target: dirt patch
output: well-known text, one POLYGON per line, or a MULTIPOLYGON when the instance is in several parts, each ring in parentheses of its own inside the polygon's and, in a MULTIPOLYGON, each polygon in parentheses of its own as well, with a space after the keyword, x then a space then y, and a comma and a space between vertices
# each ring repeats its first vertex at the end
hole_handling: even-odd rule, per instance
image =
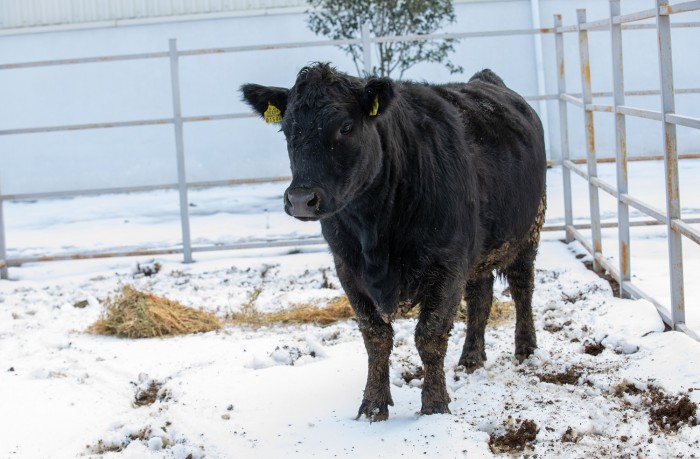
POLYGON ((543 382, 561 385, 577 385, 583 373, 583 368, 577 366, 573 366, 563 372, 555 373, 536 374, 542 383, 543 382))
POLYGON ((617 396, 621 398, 623 394, 636 395, 640 394, 644 392, 644 390, 640 389, 636 386, 629 382, 625 381, 613 387, 613 393, 617 396))
POLYGON ((164 390, 163 389, 164 382, 155 381, 151 381, 144 387, 137 387, 134 398, 134 406, 147 406, 151 405, 157 401, 165 401, 168 397, 168 391, 164 390))
POLYGON ((537 434, 539 430, 535 422, 531 420, 522 420, 518 419, 513 425, 506 428, 506 432, 502 435, 490 434, 489 447, 493 453, 519 452, 531 447, 535 441, 537 434))
POLYGON ((649 393, 651 398, 649 412, 650 419, 649 423, 652 431, 676 432, 684 425, 693 426, 697 424, 698 420, 696 415, 697 405, 689 399, 687 394, 676 396, 672 396, 665 393, 659 388, 654 386, 650 386, 649 393))
POLYGON ((687 394, 670 395, 657 386, 651 385, 641 389, 633 384, 626 381, 613 387, 613 393, 620 398, 625 394, 633 396, 641 396, 641 400, 648 410, 650 431, 654 432, 675 433, 684 425, 693 426, 698 425, 697 410, 697 404, 691 401, 687 394))
POLYGON ((148 293, 140 292, 132 286, 127 284, 116 294, 105 301, 105 311, 100 319, 87 329, 89 333, 128 338, 145 338, 206 332, 222 328, 222 324, 214 314, 184 306, 177 302, 148 293))
POLYGON ((584 345, 584 353, 589 354, 587 355, 597 356, 602 353, 605 349, 605 347, 600 343, 593 341, 589 341, 591 342, 586 342, 584 345))
POLYGON ((561 442, 566 443, 576 443, 579 441, 580 437, 577 432, 575 428, 568 426, 567 429, 560 439, 561 442))
POLYGON ((122 441, 118 442, 109 442, 101 439, 92 447, 88 446, 88 449, 97 454, 105 454, 111 452, 121 452, 133 441, 146 441, 151 435, 151 431, 150 427, 146 427, 138 431, 130 434, 122 441))
POLYGON ((407 370, 403 372, 401 376, 406 384, 410 384, 414 380, 422 380, 424 377, 424 372, 423 367, 419 367, 414 370, 407 370))

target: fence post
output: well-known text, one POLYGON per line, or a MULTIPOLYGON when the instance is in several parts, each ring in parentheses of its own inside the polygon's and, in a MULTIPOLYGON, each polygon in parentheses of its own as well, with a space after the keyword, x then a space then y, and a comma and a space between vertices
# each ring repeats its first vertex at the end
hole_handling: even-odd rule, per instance
POLYGON ((173 104, 173 120, 175 135, 177 161, 178 183, 183 249, 184 263, 192 263, 190 227, 189 217, 188 192, 186 178, 183 127, 180 96, 179 71, 179 66, 176 39, 169 39, 170 63, 173 104))
POLYGON ((3 207, 4 199, 2 195, 2 191, 0 187, 0 279, 8 279, 8 274, 6 249, 5 236, 4 214, 3 207))
POLYGON ((672 227, 672 222, 681 218, 676 131, 675 124, 666 121, 666 115, 675 111, 672 53, 670 18, 661 10, 668 5, 668 0, 656 0, 656 18, 658 39, 659 66, 661 91, 664 155, 664 161, 666 176, 666 203, 669 265, 670 269, 671 316, 673 328, 685 323, 684 290, 682 248, 682 235, 672 227))
POLYGON ((602 268, 597 258, 602 255, 601 228, 599 206, 599 195, 598 188, 593 185, 590 180, 597 177, 597 170, 593 111, 588 107, 592 102, 591 76, 587 30, 582 25, 586 23, 586 9, 577 9, 577 17, 581 73, 582 91, 587 152, 587 166, 589 181, 589 197, 593 255, 593 268, 595 272, 601 272, 602 268))
POLYGON ((566 92, 565 65, 563 39, 563 33, 560 29, 562 26, 562 18, 561 14, 554 15, 555 35, 555 44, 558 74, 557 82, 561 151, 561 153, 565 217, 565 238, 567 243, 573 242, 574 238, 568 229, 573 227, 572 197, 571 194, 571 172, 566 163, 569 159, 568 116, 568 106, 566 101, 562 97, 566 92))
POLYGON ((624 114, 618 112, 617 107, 625 104, 622 40, 622 31, 621 24, 615 22, 615 18, 620 16, 620 0, 610 0, 610 22, 612 57, 613 89, 613 109, 615 118, 616 140, 616 158, 618 227, 619 262, 620 288, 620 298, 630 298, 629 293, 624 289, 631 280, 630 238, 629 215, 629 206, 622 201, 622 196, 628 194, 628 169, 626 139, 626 119, 624 114))
POLYGON ((363 23, 361 26, 361 37, 363 49, 363 56, 364 70, 366 75, 371 75, 372 71, 371 52, 370 27, 369 23, 363 23))

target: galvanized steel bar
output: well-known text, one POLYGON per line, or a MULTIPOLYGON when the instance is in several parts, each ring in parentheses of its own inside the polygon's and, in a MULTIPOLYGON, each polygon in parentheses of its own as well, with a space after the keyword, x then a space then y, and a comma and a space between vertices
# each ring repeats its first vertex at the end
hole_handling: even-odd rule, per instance
POLYGON ((609 194, 613 197, 620 200, 624 203, 655 219, 664 224, 666 224, 668 220, 664 212, 642 201, 627 194, 618 194, 616 188, 612 185, 603 180, 598 177, 590 177, 588 173, 569 160, 563 163, 564 167, 569 169, 581 177, 593 186, 601 189, 609 194))
POLYGON ((575 105, 582 107, 584 107, 584 103, 582 98, 575 97, 574 95, 565 93, 566 94, 560 94, 559 97, 562 100, 575 105))
POLYGON ((700 232, 689 225, 695 219, 674 220, 673 218, 671 221, 671 227, 676 231, 685 236, 694 242, 700 245, 700 232))
POLYGON ((584 108, 588 111, 606 112, 611 113, 615 110, 613 110, 613 106, 608 104, 586 104, 584 108))
MULTIPOLYGON (((588 32, 580 28, 581 24, 586 23, 586 13, 585 9, 577 9, 577 16, 580 59, 582 91, 584 106, 592 103, 591 76, 588 43, 588 32)), ((595 272, 601 272, 601 267, 596 260, 596 256, 602 254, 602 241, 600 225, 599 197, 597 188, 589 182, 589 197, 590 213, 592 221, 592 229, 591 231, 594 260, 593 266, 595 272)), ((584 119, 587 154, 588 175, 591 179, 597 177, 597 166, 595 158, 596 153, 595 148, 595 138, 593 112, 588 110, 584 110, 584 119)))
POLYGON ((178 56, 182 57, 189 56, 217 54, 222 54, 242 52, 257 51, 314 47, 338 46, 345 45, 360 45, 362 40, 354 38, 355 39, 322 40, 303 42, 295 42, 277 43, 258 45, 248 45, 231 47, 213 48, 189 50, 178 51, 178 56))
POLYGON ((601 20, 587 22, 585 21, 578 24, 579 31, 586 30, 603 30, 609 27, 609 22, 606 18, 601 20))
MULTIPOLYGON (((664 225, 666 224, 655 219, 650 219, 646 220, 631 220, 629 224, 630 227, 643 227, 664 225)), ((543 226, 542 231, 566 231, 566 225, 548 224, 543 226)), ((618 228, 618 225, 616 221, 607 221, 605 222, 601 222, 601 226, 603 229, 618 228)), ((590 229, 591 227, 590 223, 578 223, 571 226, 579 230, 581 229, 590 229)), ((700 218, 692 218, 684 220, 683 224, 696 224, 700 223, 700 218)))
MULTIPOLYGON (((558 102, 560 131, 561 153, 561 161, 568 161, 570 153, 569 148, 568 123, 568 113, 566 100, 562 97, 566 92, 565 63, 563 39, 563 35, 560 31, 555 34, 555 44, 557 64, 557 90, 559 95, 558 102)), ((562 168, 565 218, 565 227, 573 226, 573 218, 572 199, 570 170, 567 168, 562 168)), ((562 23, 562 16, 558 13, 554 18, 555 29, 561 28, 562 23)), ((566 238, 567 243, 573 240, 567 233, 566 238)))
MULTIPOLYGON (((69 190, 53 192, 8 194, 4 196, 5 200, 23 200, 46 199, 65 197, 86 196, 91 196, 105 194, 114 194, 179 189, 179 183, 171 183, 169 184, 136 186, 79 190, 69 190)), ((290 181, 292 177, 286 176, 280 177, 268 177, 245 179, 235 179, 212 181, 187 182, 188 189, 195 188, 208 188, 222 186, 228 186, 249 184, 272 183, 277 182, 290 181)))
POLYGON ((0 190, 0 264, 0 279, 8 279, 8 270, 6 260, 7 259, 5 234, 4 213, 3 206, 4 198, 2 195, 1 187, 0 190))
POLYGON ((160 119, 115 122, 99 123, 94 123, 74 125, 50 126, 31 128, 25 128, 4 130, 0 130, 0 135, 17 135, 43 133, 49 132, 74 131, 98 129, 131 127, 155 125, 164 125, 173 123, 173 118, 164 118, 160 119))
POLYGON ((144 53, 123 55, 105 56, 64 59, 5 64, 0 64, 0 70, 6 70, 28 68, 56 66, 110 62, 162 58, 166 58, 170 55, 166 52, 158 52, 156 53, 144 53))
POLYGON ((700 10, 700 1, 694 0, 695 1, 690 1, 673 5, 663 4, 660 8, 660 14, 667 15, 685 12, 700 10))
POLYGON ((363 23, 361 27, 361 38, 363 50, 363 62, 365 75, 368 76, 372 74, 371 43, 370 31, 370 27, 368 23, 363 23))
POLYGON ((647 19, 656 18, 656 9, 649 9, 641 11, 624 15, 619 15, 613 20, 615 24, 621 24, 629 22, 634 22, 647 19))
POLYGON ((192 263, 192 258, 190 228, 189 219, 188 188, 187 190, 184 146, 183 125, 181 109, 179 77, 179 66, 176 39, 169 39, 170 57, 170 63, 173 105, 175 139, 177 160, 178 184, 181 222, 184 263, 192 263))
MULTIPOLYGON (((182 248, 160 249, 138 249, 110 252, 77 253, 51 256, 31 257, 25 257, 8 260, 8 265, 13 266, 17 266, 28 263, 96 259, 141 256, 172 255, 183 253, 182 248)), ((289 239, 254 241, 250 241, 236 244, 195 247, 191 248, 193 252, 207 252, 223 250, 230 250, 253 249, 283 247, 291 247, 326 244, 326 242, 323 238, 317 237, 311 237, 303 239, 289 239)))
MULTIPOLYGON (((616 181, 618 195, 626 195, 628 191, 628 173, 626 129, 625 115, 617 112, 617 106, 625 104, 622 41, 621 25, 614 22, 614 18, 620 16, 620 0, 610 0, 610 21, 612 56, 613 86, 613 104, 615 115, 616 145, 616 181)), ((620 293, 621 297, 629 297, 629 293, 624 289, 625 285, 631 281, 631 272, 629 210, 629 206, 618 197, 617 203, 618 221, 618 253, 620 293)))
MULTIPOLYGON (((157 119, 126 121, 82 124, 74 125, 50 126, 41 127, 0 130, 0 135, 16 135, 66 131, 73 131, 99 129, 145 126, 173 124, 173 118, 161 118, 157 119)), ((219 120, 241 119, 252 118, 258 116, 253 112, 240 113, 183 117, 182 122, 220 121, 219 120)))
POLYGON ((668 113, 664 115, 664 118, 667 123, 671 123, 697 129, 700 129, 700 118, 692 117, 683 115, 673 114, 668 113))
POLYGON ((616 106, 616 112, 620 114, 628 115, 643 118, 660 121, 663 119, 662 113, 658 111, 638 108, 626 106, 616 106))
MULTIPOLYGON (((666 175, 666 211, 668 218, 668 251, 670 274, 670 283, 672 326, 685 322, 684 285, 683 275, 682 236, 671 224, 672 220, 681 220, 681 214, 677 151, 676 126, 671 123, 664 121, 662 131, 663 137, 664 159, 666 175)), ((670 20, 669 16, 661 14, 662 8, 668 5, 668 0, 657 0, 657 10, 656 21, 658 29, 658 46, 661 98, 663 114, 675 113, 675 104, 673 88, 673 69, 670 20)))

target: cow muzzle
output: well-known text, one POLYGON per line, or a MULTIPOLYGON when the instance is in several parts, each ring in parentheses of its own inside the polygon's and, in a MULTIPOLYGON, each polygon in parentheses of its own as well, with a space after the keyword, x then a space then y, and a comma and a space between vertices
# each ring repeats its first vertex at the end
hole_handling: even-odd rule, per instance
POLYGON ((299 187, 289 187, 285 193, 285 211, 291 216, 303 221, 309 221, 318 220, 321 215, 321 206, 322 202, 320 190, 311 188, 299 187))

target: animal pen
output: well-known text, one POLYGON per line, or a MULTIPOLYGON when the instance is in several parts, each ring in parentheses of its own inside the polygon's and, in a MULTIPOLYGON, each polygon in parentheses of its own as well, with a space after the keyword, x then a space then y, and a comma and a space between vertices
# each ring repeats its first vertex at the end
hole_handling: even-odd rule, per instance
POLYGON ((544 231, 565 231, 567 241, 577 240, 593 256, 593 269, 600 273, 605 271, 620 283, 620 296, 646 299, 653 302, 666 325, 700 339, 685 323, 684 278, 682 244, 683 237, 700 245, 700 232, 690 224, 700 223, 700 219, 683 219, 681 215, 676 125, 700 130, 700 118, 675 113, 675 94, 700 92, 700 88, 674 89, 671 28, 700 27, 698 22, 671 22, 670 16, 700 9, 700 1, 689 1, 672 5, 666 0, 656 0, 656 8, 624 15, 620 14, 620 0, 611 0, 609 17, 589 22, 585 10, 578 10, 576 24, 564 25, 561 15, 555 15, 553 26, 546 28, 389 37, 372 37, 368 26, 363 26, 360 38, 187 50, 179 50, 175 39, 170 40, 168 50, 160 52, 18 63, 0 64, 0 71, 8 72, 16 69, 139 60, 165 60, 169 61, 172 93, 172 117, 165 118, 0 130, 0 136, 30 135, 39 133, 162 125, 173 125, 175 148, 173 161, 177 164, 177 183, 156 185, 33 193, 3 194, 0 186, 0 277, 6 279, 10 267, 34 262, 141 255, 182 254, 185 264, 193 261, 193 252, 302 245, 324 243, 319 237, 270 241, 264 240, 226 245, 192 246, 188 205, 188 190, 194 188, 289 180, 288 176, 197 182, 187 181, 183 135, 183 124, 255 117, 251 112, 193 116, 183 116, 180 100, 179 60, 195 56, 281 49, 325 47, 344 45, 363 45, 364 68, 368 73, 372 67, 371 46, 378 43, 425 40, 468 39, 489 37, 553 35, 556 51, 556 65, 548 69, 557 74, 558 94, 526 96, 529 101, 540 103, 549 100, 558 100, 561 149, 560 158, 549 158, 551 166, 562 168, 565 225, 545 225, 544 231), (180 202, 181 247, 155 250, 140 248, 130 251, 86 252, 27 258, 8 258, 3 217, 3 201, 49 199, 61 197, 148 191, 177 188, 180 202), (658 147, 663 155, 665 178, 665 209, 659 209, 631 195, 628 188, 628 158, 625 123, 628 116, 660 121, 662 127, 658 147), (665 225, 668 239, 670 305, 664 305, 633 282, 630 261, 630 227, 651 224, 665 225), (658 55, 659 90, 624 91, 622 33, 625 29, 655 29, 658 37, 658 55), (588 41, 589 33, 608 34, 612 51, 612 93, 593 92, 588 41), (619 251, 616 264, 603 254, 599 202, 600 189, 617 201, 617 220, 619 251), (615 158, 597 158, 593 116, 601 111, 614 116, 616 144, 615 158), (579 93, 570 93, 566 86, 564 39, 568 35, 578 39, 579 56, 567 56, 567 60, 578 58, 582 85, 579 93), (590 214, 590 224, 574 224, 571 178, 572 173, 587 182, 590 214), (569 145, 569 129, 579 129, 585 133, 586 146, 585 167, 572 158, 569 145), (657 111, 626 105, 625 96, 660 96, 662 109, 657 111), (609 183, 598 177, 597 164, 602 160, 615 160, 616 183, 609 183), (583 126, 569 126, 568 116, 569 106, 583 111, 583 126), (648 216, 650 220, 630 222, 630 207, 648 216), (612 97, 612 104, 595 103, 594 98, 612 97), (655 24, 638 22, 655 18, 655 24))

